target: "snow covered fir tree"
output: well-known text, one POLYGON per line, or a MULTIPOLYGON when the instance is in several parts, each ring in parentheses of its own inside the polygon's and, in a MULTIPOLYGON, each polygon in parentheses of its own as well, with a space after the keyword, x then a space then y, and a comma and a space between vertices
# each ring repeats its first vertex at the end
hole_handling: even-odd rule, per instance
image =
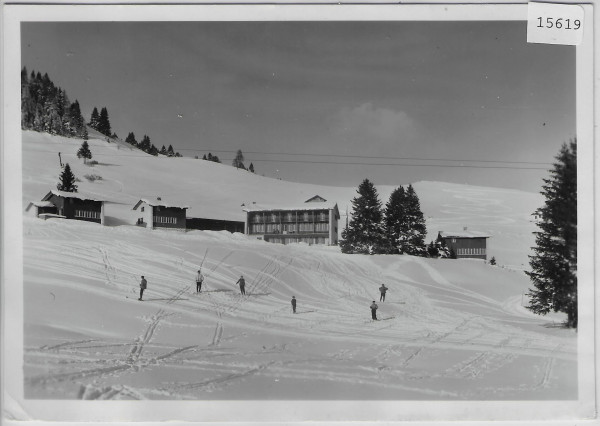
POLYGON ((70 165, 67 162, 65 166, 59 177, 59 183, 57 184, 57 188, 59 191, 70 192, 77 192, 76 178, 71 169, 70 165))
POLYGON ((352 218, 342 233, 340 244, 342 252, 347 253, 382 254, 407 254, 419 256, 442 257, 449 252, 438 244, 428 249, 425 243, 426 230, 425 221, 417 194, 411 184, 406 190, 401 186, 395 189, 391 194, 384 210, 381 205, 376 188, 369 180, 365 179, 361 184, 357 191, 360 196, 352 200, 353 207, 352 218))
POLYGON ((232 162, 232 166, 237 168, 241 168, 245 170, 246 168, 244 164, 244 156, 241 149, 238 149, 235 157, 233 161, 232 162))
POLYGON ((529 290, 530 302, 527 308, 537 314, 544 315, 552 311, 567 313, 567 327, 577 328, 578 322, 577 293, 577 142, 575 138, 567 144, 563 144, 548 178, 544 182, 541 193, 545 198, 545 204, 534 213, 538 218, 539 232, 536 232, 536 245, 533 249, 535 254, 530 257, 531 271, 526 271, 535 288, 529 290))
POLYGON ((385 252, 386 239, 383 224, 383 217, 382 206, 376 189, 372 182, 366 179, 359 186, 357 190, 358 196, 352 200, 353 209, 352 218, 349 222, 348 226, 342 231, 342 238, 339 243, 343 253, 375 254, 385 252))
POLYGON ((406 254, 422 256, 426 256, 428 253, 425 243, 426 229, 425 220, 420 207, 420 203, 417 195, 412 185, 409 185, 406 192, 402 186, 393 191, 387 204, 385 210, 385 231, 388 241, 389 252, 393 254, 406 254))
POLYGON ((85 133, 83 142, 80 148, 77 153, 77 157, 79 158, 83 158, 84 160, 84 165, 87 161, 87 160, 92 158, 92 153, 90 149, 89 148, 87 130, 85 133))
POLYGON ((65 90, 55 85, 50 79, 47 73, 42 76, 40 72, 28 74, 27 69, 23 67, 21 73, 21 128, 57 135, 72 137, 84 137, 85 125, 78 101, 71 103, 65 90))

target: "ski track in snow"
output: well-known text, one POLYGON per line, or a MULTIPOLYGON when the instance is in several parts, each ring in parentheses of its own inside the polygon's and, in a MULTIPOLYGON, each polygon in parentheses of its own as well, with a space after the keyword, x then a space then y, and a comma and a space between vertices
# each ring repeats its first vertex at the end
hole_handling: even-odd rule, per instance
POLYGON ((65 398, 98 399, 192 399, 235 394, 240 386, 277 380, 295 383, 327 383, 345 389, 357 386, 379 389, 401 398, 466 399, 502 395, 509 398, 530 392, 551 395, 554 390, 556 363, 574 361, 574 346, 566 340, 531 329, 532 316, 518 309, 520 294, 501 301, 462 287, 444 276, 437 263, 404 255, 385 270, 375 265, 369 256, 344 257, 313 252, 308 248, 261 247, 261 251, 215 238, 214 242, 176 234, 157 235, 140 230, 71 227, 69 223, 27 223, 25 254, 40 261, 24 265, 26 285, 50 286, 59 304, 67 292, 80 291, 89 299, 106 300, 117 308, 132 306, 131 322, 145 320, 140 334, 114 331, 114 338, 80 330, 81 338, 45 339, 43 335, 31 335, 45 344, 25 347, 25 389, 32 394, 51 395, 61 388, 65 398), (536 367, 519 384, 491 386, 490 378, 525 362, 536 367), (377 298, 380 282, 394 282, 386 302, 379 303, 381 321, 369 321, 369 302, 377 298), (201 293, 196 295, 192 283, 200 263, 206 279, 201 293), (150 284, 142 302, 135 301, 141 274, 147 275, 150 284), (150 386, 147 382, 156 371, 170 371, 178 380, 160 379, 150 386), (247 279, 245 297, 235 284, 240 271, 247 279), (405 275, 406 270, 415 267, 425 273, 419 279, 405 275), (298 297, 298 315, 291 315, 290 295, 298 297), (332 345, 334 350, 320 352, 312 347, 332 345), (448 380, 465 383, 455 388, 444 383, 448 380), (194 250, 190 241, 201 243, 194 250), (94 241, 91 246, 82 233, 94 241), (173 333, 188 337, 169 337, 173 333))

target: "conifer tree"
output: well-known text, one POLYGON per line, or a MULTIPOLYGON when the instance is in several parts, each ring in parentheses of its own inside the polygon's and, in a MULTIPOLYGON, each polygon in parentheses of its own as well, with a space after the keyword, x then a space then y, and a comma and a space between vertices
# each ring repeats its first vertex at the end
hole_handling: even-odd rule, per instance
POLYGON ((138 143, 133 132, 130 132, 125 140, 125 142, 126 142, 134 146, 138 146, 138 143))
POLYGON ((167 155, 167 150, 164 145, 163 145, 159 153, 163 155, 167 155))
POLYGON ((359 186, 357 191, 358 195, 352 201, 353 208, 352 217, 348 225, 342 233, 342 239, 340 242, 340 246, 343 253, 351 253, 374 254, 385 252, 385 241, 384 230, 382 221, 383 217, 382 209, 376 188, 367 178, 359 186))
POLYGON ((101 133, 107 136, 111 136, 111 127, 107 110, 106 106, 105 108, 104 106, 101 110, 98 123, 98 128, 97 130, 101 133))
POLYGON ((563 144, 550 173, 550 177, 544 180, 541 193, 545 198, 545 204, 534 213, 540 218, 538 225, 541 231, 536 232, 536 245, 533 249, 534 253, 530 258, 531 271, 526 271, 535 288, 529 290, 530 301, 527 308, 536 314, 545 315, 551 311, 567 313, 567 326, 576 328, 578 324, 577 293, 577 143, 575 138, 568 143, 563 144))
POLYGON ((405 238, 405 225, 406 219, 405 206, 406 198, 404 189, 401 185, 391 193, 390 197, 385 209, 385 232, 390 253, 395 254, 399 254, 405 238))
POLYGON ((239 168, 245 169, 245 167, 243 163, 244 161, 244 157, 242 152, 239 148, 233 161, 232 164, 234 167, 239 168))
POLYGON ((205 160, 207 160, 207 158, 206 154, 204 154, 202 159, 205 160))
POLYGON ((147 135, 144 135, 141 142, 139 143, 138 147, 143 150, 143 151, 148 153, 150 150, 152 145, 150 139, 147 135))
POLYGON ((98 111, 96 107, 95 106, 92 112, 89 124, 92 129, 98 130, 99 120, 99 115, 98 111))
POLYGON ((84 140, 80 148, 77 153, 77 157, 79 158, 83 158, 84 160, 84 164, 86 163, 87 159, 91 159, 92 158, 92 154, 89 148, 89 145, 86 137, 84 140))
POLYGON ((250 172, 255 173, 254 167, 252 162, 251 164, 250 162, 250 165, 248 169, 250 172))
POLYGON ((175 155, 172 145, 169 145, 168 149, 167 150, 167 154, 170 158, 171 157, 175 155))
POLYGON ((420 207, 420 201, 412 185, 409 185, 406 191, 405 221, 405 239, 402 245, 401 251, 408 254, 423 256, 426 254, 426 248, 425 244, 426 230, 425 219, 420 207))
POLYGON ((77 99, 69 107, 68 118, 69 128, 69 132, 71 136, 79 137, 83 137, 84 131, 87 136, 87 130, 85 127, 84 119, 81 113, 80 106, 77 99))
POLYGON ((77 192, 77 185, 75 185, 76 178, 72 172, 69 164, 67 163, 64 168, 59 178, 60 179, 57 185, 57 189, 60 191, 71 192, 77 192))

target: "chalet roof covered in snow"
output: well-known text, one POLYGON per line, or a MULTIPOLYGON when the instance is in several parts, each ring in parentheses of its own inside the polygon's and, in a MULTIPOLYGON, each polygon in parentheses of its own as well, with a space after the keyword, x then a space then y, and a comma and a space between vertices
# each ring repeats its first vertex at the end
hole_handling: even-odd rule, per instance
POLYGON ((155 207, 177 208, 184 209, 189 209, 188 206, 179 205, 174 203, 166 202, 160 198, 153 199, 141 198, 132 209, 135 210, 143 203, 147 203, 145 204, 155 207))
POLYGON ((55 207, 55 206, 52 202, 48 201, 34 201, 30 202, 26 209, 27 212, 32 206, 41 207, 55 207))
POLYGON ((51 190, 45 197, 43 197, 42 201, 48 201, 52 195, 59 196, 65 198, 73 198, 83 200, 88 200, 95 201, 104 202, 105 200, 98 199, 98 198, 89 194, 84 193, 80 192, 71 192, 55 190, 51 190))
POLYGON ((492 236, 484 232, 461 230, 463 231, 440 231, 439 236, 443 238, 489 238, 492 236))
POLYGON ((284 211, 297 210, 301 211, 304 210, 309 211, 322 209, 325 210, 337 210, 337 203, 333 202, 322 202, 310 201, 312 202, 301 203, 303 204, 281 205, 274 206, 272 205, 266 205, 252 204, 248 206, 244 206, 242 210, 246 212, 267 211, 284 211))

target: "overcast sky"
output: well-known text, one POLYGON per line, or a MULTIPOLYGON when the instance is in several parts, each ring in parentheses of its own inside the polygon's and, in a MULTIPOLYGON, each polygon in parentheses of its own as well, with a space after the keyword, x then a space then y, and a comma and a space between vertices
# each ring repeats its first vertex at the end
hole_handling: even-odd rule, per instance
POLYGON ((526 43, 526 22, 271 22, 105 23, 22 23, 22 66, 48 74, 54 83, 66 90, 71 100, 78 100, 88 121, 93 107, 107 107, 112 128, 123 139, 132 131, 140 141, 145 133, 158 148, 170 144, 184 156, 201 156, 211 152, 230 165, 236 150, 241 148, 258 173, 293 181, 355 187, 366 177, 378 185, 403 185, 422 180, 430 180, 507 187, 537 192, 561 144, 575 136, 575 47, 526 43))

